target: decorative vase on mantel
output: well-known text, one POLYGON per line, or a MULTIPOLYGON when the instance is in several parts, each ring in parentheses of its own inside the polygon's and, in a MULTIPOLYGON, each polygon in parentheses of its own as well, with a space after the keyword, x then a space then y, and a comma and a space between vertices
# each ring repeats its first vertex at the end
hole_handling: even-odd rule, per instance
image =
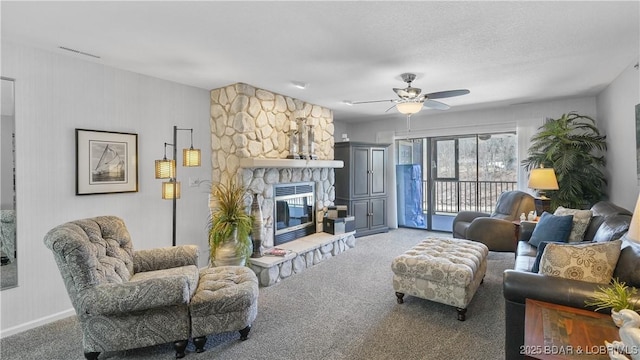
POLYGON ((252 240, 253 250, 251 256, 253 258, 258 258, 264 256, 262 243, 263 239, 263 232, 264 228, 263 221, 261 206, 259 202, 258 194, 253 193, 253 200, 251 206, 251 214, 253 218, 253 224, 251 236, 252 240))
POLYGON ((222 266, 245 266, 245 259, 243 256, 239 256, 237 253, 238 240, 237 229, 234 230, 231 236, 219 246, 216 252, 214 263, 215 267, 222 266))
POLYGON ((306 125, 306 118, 297 118, 298 140, 299 144, 298 147, 299 155, 300 159, 308 159, 309 153, 309 146, 308 129, 306 125))

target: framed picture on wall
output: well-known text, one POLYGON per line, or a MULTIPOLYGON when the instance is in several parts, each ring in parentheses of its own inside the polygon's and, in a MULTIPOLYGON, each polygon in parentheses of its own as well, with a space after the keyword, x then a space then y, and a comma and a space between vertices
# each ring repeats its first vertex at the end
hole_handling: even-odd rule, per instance
POLYGON ((102 194, 111 193, 138 192, 137 145, 137 134, 83 129, 76 129, 76 195, 102 194))

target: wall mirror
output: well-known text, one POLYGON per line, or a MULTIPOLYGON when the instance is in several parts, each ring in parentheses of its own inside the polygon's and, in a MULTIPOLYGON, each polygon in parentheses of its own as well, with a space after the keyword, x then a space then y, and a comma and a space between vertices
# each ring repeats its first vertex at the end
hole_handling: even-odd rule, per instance
POLYGON ((1 289, 16 287, 18 283, 17 270, 17 247, 16 218, 15 145, 15 120, 14 79, 1 77, 0 98, 1 98, 0 107, 1 118, 0 125, 0 264, 0 275, 1 289))

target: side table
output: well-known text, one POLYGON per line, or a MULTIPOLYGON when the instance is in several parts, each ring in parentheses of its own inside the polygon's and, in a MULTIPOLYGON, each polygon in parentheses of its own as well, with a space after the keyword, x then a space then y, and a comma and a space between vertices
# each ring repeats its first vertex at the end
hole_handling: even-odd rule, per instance
MULTIPOLYGON (((518 219, 511 222, 515 225, 515 241, 516 245, 519 240, 520 234, 520 229, 521 223, 522 221, 518 219)), ((539 218, 535 218, 537 219, 532 221, 527 220, 523 221, 526 222, 537 223, 539 218)))
POLYGON ((615 340, 620 340, 617 328, 609 315, 581 309, 534 300, 526 299, 525 326, 525 339, 524 344, 521 348, 521 353, 531 359, 554 360, 587 359, 597 359, 608 360, 609 356, 604 341, 611 342, 615 340))

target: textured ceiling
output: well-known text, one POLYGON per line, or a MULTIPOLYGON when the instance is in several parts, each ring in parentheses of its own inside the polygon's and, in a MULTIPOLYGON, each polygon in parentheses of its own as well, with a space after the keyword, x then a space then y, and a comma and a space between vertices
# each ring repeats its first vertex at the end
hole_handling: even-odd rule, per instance
MULTIPOLYGON (((391 103, 347 105, 342 101, 394 99, 393 87, 405 87, 399 75, 408 71, 418 75, 412 86, 422 88, 424 93, 463 88, 471 90, 470 95, 440 100, 452 106, 451 111, 516 104, 555 98, 595 95, 639 58, 640 6, 637 1, 465 2, 426 1, 422 2, 287 2, 217 2, 211 1, 189 2, 21 2, 1 1, 0 6, 2 41, 10 40, 107 65, 206 89, 213 89, 237 82, 242 82, 334 109, 335 120, 358 121, 401 117, 395 110, 384 113, 391 103), (96 58, 60 50, 59 45, 100 56, 96 58), (294 87, 292 81, 307 83, 305 90, 294 87)), ((439 110, 424 110, 419 115, 432 113, 439 110)))

